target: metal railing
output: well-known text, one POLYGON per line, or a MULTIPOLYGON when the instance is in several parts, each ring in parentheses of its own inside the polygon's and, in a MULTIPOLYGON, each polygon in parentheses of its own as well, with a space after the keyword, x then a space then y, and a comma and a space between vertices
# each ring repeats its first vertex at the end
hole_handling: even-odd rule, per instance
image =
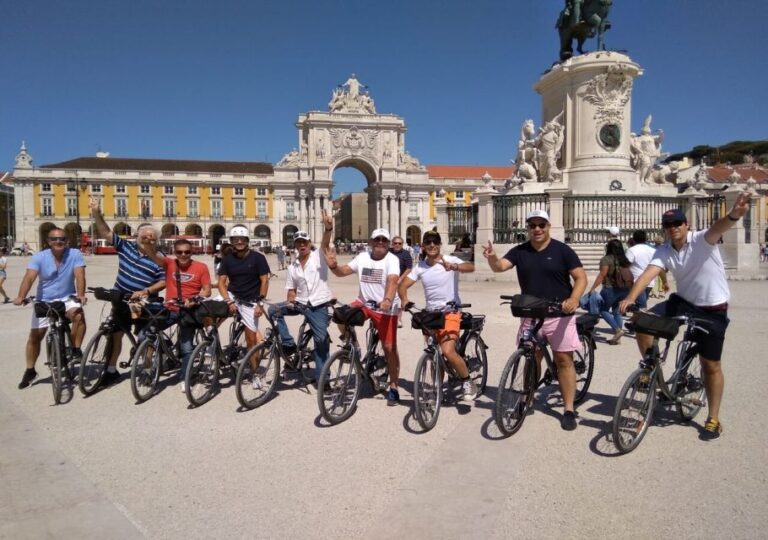
POLYGON ((469 235, 471 244, 474 244, 475 238, 475 231, 477 227, 477 204, 469 206, 452 206, 447 208, 448 220, 448 243, 454 243, 463 239, 465 235, 469 235))
POLYGON ((534 209, 543 209, 549 212, 549 198, 547 194, 521 194, 517 195, 500 195, 493 198, 494 217, 493 222, 494 243, 513 244, 525 242, 527 238, 525 220, 525 216, 534 209))
POLYGON ((725 215, 726 209, 725 197, 719 193, 705 198, 699 198, 694 200, 696 221, 693 225, 696 230, 703 230, 708 228, 715 222, 725 215))

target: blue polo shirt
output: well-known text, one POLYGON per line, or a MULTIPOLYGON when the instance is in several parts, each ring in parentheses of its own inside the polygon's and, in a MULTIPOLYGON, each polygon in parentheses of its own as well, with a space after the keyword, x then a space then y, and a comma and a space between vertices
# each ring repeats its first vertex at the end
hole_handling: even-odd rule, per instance
POLYGON ((122 292, 130 293, 143 290, 160 281, 165 279, 165 270, 153 260, 139 251, 135 243, 124 240, 114 233, 112 243, 117 251, 119 262, 117 275, 114 288, 122 292))
POLYGON ((28 264, 27 269, 38 271, 38 286, 35 300, 47 302, 64 299, 75 294, 74 269, 86 266, 84 258, 79 250, 66 248, 63 254, 61 263, 58 265, 50 249, 46 249, 34 254, 28 264))

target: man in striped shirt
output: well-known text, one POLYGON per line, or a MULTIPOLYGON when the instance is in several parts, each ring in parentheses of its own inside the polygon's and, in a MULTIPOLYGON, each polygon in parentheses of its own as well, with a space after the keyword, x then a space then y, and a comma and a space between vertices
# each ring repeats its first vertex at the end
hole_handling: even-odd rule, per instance
MULTIPOLYGON (((149 224, 139 226, 135 243, 123 239, 112 232, 103 217, 98 199, 91 197, 89 204, 94 221, 96 234, 114 246, 118 254, 118 271, 113 289, 126 293, 131 293, 131 299, 139 299, 157 295, 165 286, 165 270, 153 260, 156 253, 157 231, 149 224)), ((123 331, 114 332, 109 365, 102 381, 105 386, 120 380, 120 375, 116 368, 117 361, 120 355, 123 335, 125 331, 130 331, 131 317, 127 304, 121 303, 115 305, 114 315, 123 331)))

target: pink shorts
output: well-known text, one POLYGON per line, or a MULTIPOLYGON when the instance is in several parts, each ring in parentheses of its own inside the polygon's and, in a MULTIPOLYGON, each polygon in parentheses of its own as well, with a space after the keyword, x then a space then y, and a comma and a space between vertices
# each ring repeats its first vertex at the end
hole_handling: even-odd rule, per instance
MULTIPOLYGON (((554 352, 571 352, 580 349, 581 345, 578 336, 575 314, 567 317, 546 318, 539 332, 539 337, 545 337, 554 352)), ((531 327, 532 319, 524 318, 521 322, 517 337, 518 344, 524 330, 531 327)))

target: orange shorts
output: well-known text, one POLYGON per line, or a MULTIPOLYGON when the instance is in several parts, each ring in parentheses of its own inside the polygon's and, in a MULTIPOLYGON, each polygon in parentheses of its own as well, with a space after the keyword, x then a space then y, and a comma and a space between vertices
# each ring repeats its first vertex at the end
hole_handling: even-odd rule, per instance
POLYGON ((458 341, 458 339, 460 332, 460 325, 462 314, 459 312, 451 312, 445 314, 445 324, 444 328, 435 332, 437 338, 440 343, 448 339, 453 339, 458 341))

